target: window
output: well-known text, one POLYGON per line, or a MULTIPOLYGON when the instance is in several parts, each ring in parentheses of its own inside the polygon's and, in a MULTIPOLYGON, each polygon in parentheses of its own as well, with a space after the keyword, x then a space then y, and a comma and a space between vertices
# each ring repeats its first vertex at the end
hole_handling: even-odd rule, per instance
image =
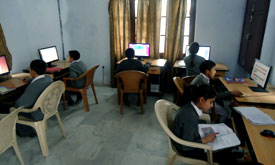
MULTIPOLYGON (((185 53, 185 52, 186 45, 190 45, 188 44, 193 41, 194 35, 194 27, 195 19, 194 21, 195 15, 195 7, 196 0, 187 0, 187 11, 185 21, 184 39, 183 48, 183 53, 185 53)), ((167 4, 167 0, 162 0, 161 22, 160 29, 160 40, 159 51, 160 53, 164 53, 165 42, 166 22, 166 16, 167 4)), ((129 1, 131 2, 131 21, 132 34, 134 34, 131 40, 133 41, 131 42, 135 42, 136 30, 137 16, 138 0, 133 0, 129 1)))
POLYGON ((191 0, 187 0, 187 9, 185 21, 184 28, 184 35, 183 48, 183 52, 184 54, 186 50, 186 46, 189 45, 190 39, 190 21, 191 17, 190 19, 191 7, 191 0))

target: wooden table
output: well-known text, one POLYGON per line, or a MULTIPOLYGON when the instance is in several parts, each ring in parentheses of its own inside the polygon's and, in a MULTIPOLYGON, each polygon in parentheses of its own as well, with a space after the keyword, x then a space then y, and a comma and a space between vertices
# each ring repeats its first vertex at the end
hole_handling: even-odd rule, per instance
MULTIPOLYGON (((223 77, 225 76, 225 72, 229 71, 228 67, 223 63, 216 63, 216 71, 217 71, 215 76, 218 77, 223 77)), ((186 68, 186 66, 184 60, 177 60, 173 66, 175 68, 187 69, 186 68)))
MULTIPOLYGON (((151 65, 148 71, 148 74, 161 74, 161 67, 162 69, 165 65, 167 61, 166 59, 145 59, 141 61, 143 65, 144 64, 147 64, 145 63, 150 62, 151 64, 151 65)), ((120 64, 123 61, 127 59, 128 58, 123 58, 123 59, 117 62, 116 64, 120 64)), ((137 59, 136 57, 135 59, 137 59)))
MULTIPOLYGON (((57 80, 63 80, 61 79, 69 73, 69 70, 66 69, 69 68, 70 64, 71 63, 65 60, 60 60, 58 61, 52 62, 52 65, 57 65, 53 67, 57 68, 61 68, 63 69, 59 72, 46 72, 46 75, 50 76, 52 79, 57 80)), ((23 72, 29 73, 29 68, 25 68, 24 70, 23 68, 23 72)))
POLYGON ((7 100, 5 99, 16 97, 21 94, 22 94, 24 88, 26 87, 27 83, 24 82, 23 79, 25 76, 30 75, 26 73, 20 73, 18 74, 11 74, 12 78, 9 79, 5 81, 0 83, 0 86, 3 86, 11 88, 15 88, 15 90, 14 90, 2 95, 0 95, 0 101, 7 100))
POLYGON ((236 100, 241 104, 262 104, 275 106, 275 89, 269 84, 266 90, 270 92, 266 93, 260 92, 254 92, 248 87, 251 86, 258 86, 253 82, 255 81, 248 79, 250 78, 245 78, 245 81, 248 83, 228 83, 222 78, 224 77, 220 77, 219 79, 227 89, 227 90, 231 91, 233 90, 237 90, 241 91, 244 95, 244 97, 235 97, 236 100))
MULTIPOLYGON (((150 58, 140 61, 144 64, 145 64, 150 61, 151 65, 148 71, 149 77, 149 84, 150 84, 149 88, 148 88, 150 92, 156 93, 160 93, 164 79, 162 78, 164 67, 167 61, 166 59, 148 59, 150 58), (154 82, 158 82, 156 84, 152 83, 151 79, 154 79, 154 82), (158 78, 155 78, 156 76, 158 78), (154 78, 152 78, 153 76, 154 78)), ((120 64, 123 61, 127 59, 128 58, 123 58, 123 59, 117 62, 116 64, 120 64)))
MULTIPOLYGON (((274 165, 275 163, 275 138, 270 138, 260 135, 260 132, 265 129, 269 129, 270 130, 275 131, 275 125, 260 125, 262 126, 257 125, 253 125, 244 117, 242 117, 244 124, 254 151, 258 162, 263 164, 266 165, 274 165)), ((272 118, 275 120, 275 110, 260 108, 258 108, 267 114, 272 118)))

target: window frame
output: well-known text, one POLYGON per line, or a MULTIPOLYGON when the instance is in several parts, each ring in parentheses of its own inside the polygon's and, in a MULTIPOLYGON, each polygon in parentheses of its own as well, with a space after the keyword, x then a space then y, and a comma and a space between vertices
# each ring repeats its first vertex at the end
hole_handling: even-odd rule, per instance
MULTIPOLYGON (((195 30, 196 8, 197 0, 191 0, 191 6, 190 13, 190 17, 187 18, 190 18, 189 33, 189 35, 184 35, 184 37, 187 36, 189 36, 189 44, 193 42, 194 42, 195 30)), ((136 27, 135 18, 136 20, 135 13, 135 1, 137 0, 130 0, 130 31, 131 33, 130 38, 130 42, 132 43, 136 43, 136 27)), ((160 54, 160 58, 163 58, 164 56, 164 52, 162 53, 158 53, 160 54)), ((166 18, 166 16, 161 16, 161 18, 164 17, 166 18)), ((160 33, 160 36, 164 36, 166 35, 161 35, 160 33)), ((183 56, 185 56, 185 53, 183 53, 183 56)), ((185 49, 184 47, 183 49, 185 49)))

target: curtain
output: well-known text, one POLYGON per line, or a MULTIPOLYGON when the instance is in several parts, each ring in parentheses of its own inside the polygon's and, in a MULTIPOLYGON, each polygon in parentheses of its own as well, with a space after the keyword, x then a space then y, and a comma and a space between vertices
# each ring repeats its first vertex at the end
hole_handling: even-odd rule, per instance
POLYGON ((130 5, 129 0, 110 0, 109 3, 109 17, 110 41, 110 45, 111 71, 111 84, 113 88, 115 84, 114 79, 114 74, 115 66, 117 61, 123 58, 124 52, 128 47, 128 46, 130 39, 130 5))
POLYGON ((160 33, 160 29, 161 15, 162 0, 139 0, 138 3, 138 7, 137 11, 138 15, 137 15, 136 36, 136 42, 139 43, 150 43, 150 58, 154 58, 155 59, 160 57, 159 52, 160 33))
POLYGON ((165 49, 164 58, 168 60, 169 63, 174 64, 177 58, 182 56, 183 45, 184 31, 184 21, 186 13, 186 0, 168 0, 167 9, 167 15, 166 30, 165 49))
POLYGON ((183 44, 184 32, 184 23, 186 12, 186 0, 167 0, 167 13, 166 28, 165 43, 165 47, 164 58, 168 60, 167 61, 164 76, 167 81, 165 86, 169 88, 165 89, 165 90, 169 91, 172 89, 173 83, 172 79, 173 73, 173 65, 177 59, 178 57, 182 57, 183 44))
MULTIPOLYGON (((6 42, 3 30, 2 31, 1 23, 0 25, 0 55, 5 55, 7 60, 7 63, 10 70, 12 69, 12 57, 10 53, 6 44, 6 42)), ((0 79, 4 79, 10 77, 9 75, 3 75, 5 76, 1 76, 0 79)))

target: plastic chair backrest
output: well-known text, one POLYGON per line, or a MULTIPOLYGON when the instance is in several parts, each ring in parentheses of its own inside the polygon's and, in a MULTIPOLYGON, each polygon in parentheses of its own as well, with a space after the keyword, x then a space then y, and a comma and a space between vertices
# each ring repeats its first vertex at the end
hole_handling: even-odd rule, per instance
POLYGON ((158 120, 160 124, 164 130, 168 135, 169 137, 173 139, 174 133, 171 131, 173 127, 173 111, 178 110, 180 107, 168 101, 164 100, 158 100, 155 104, 155 112, 158 120))
MULTIPOLYGON (((140 71, 136 71, 128 70, 129 71, 124 71, 120 72, 115 75, 116 76, 118 81, 117 86, 118 84, 118 89, 123 89, 123 91, 127 93, 128 92, 138 92, 140 90, 141 86, 140 87, 141 80, 147 80, 147 76, 148 77, 145 73, 140 71)), ((143 84, 146 85, 147 85, 145 81, 143 84)))
POLYGON ((2 153, 10 146, 14 139, 13 140, 13 135, 15 138, 15 127, 16 121, 18 117, 18 110, 15 110, 9 114, 2 119, 0 121, 0 153, 2 153))
POLYGON ((93 67, 81 75, 81 76, 85 75, 86 77, 85 87, 83 88, 88 88, 89 86, 89 85, 93 84, 94 75, 95 71, 99 66, 100 65, 97 65, 93 67))
POLYGON ((35 104, 32 109, 36 109, 40 108, 43 114, 44 114, 44 118, 46 119, 50 117, 56 113, 58 109, 58 104, 59 106, 60 99, 65 90, 65 86, 63 82, 64 81, 55 81, 44 90, 37 100, 35 104))

